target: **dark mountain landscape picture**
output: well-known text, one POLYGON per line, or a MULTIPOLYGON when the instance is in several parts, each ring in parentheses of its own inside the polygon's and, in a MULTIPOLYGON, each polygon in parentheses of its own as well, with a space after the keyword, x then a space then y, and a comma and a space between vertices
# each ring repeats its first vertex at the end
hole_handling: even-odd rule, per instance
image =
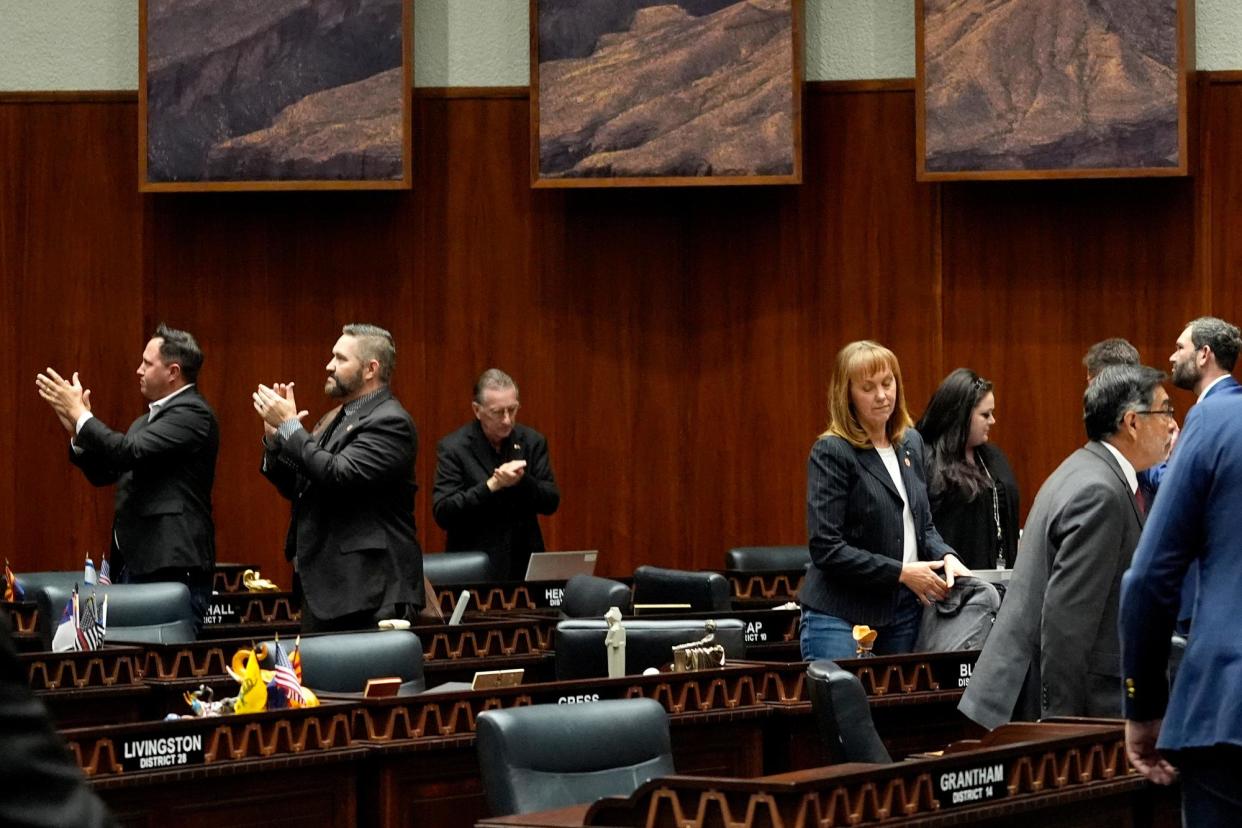
POLYGON ((798 174, 794 9, 793 0, 538 0, 536 25, 538 36, 537 94, 537 181, 625 179, 756 177, 791 180, 798 174))
POLYGON ((1178 0, 922 0, 923 49, 924 165, 926 172, 1039 171, 1133 168, 1175 168, 1179 166, 1179 109, 1178 0))
POLYGON ((146 184, 236 182, 401 182, 405 175, 406 144, 405 0, 145 0, 145 47, 146 184))

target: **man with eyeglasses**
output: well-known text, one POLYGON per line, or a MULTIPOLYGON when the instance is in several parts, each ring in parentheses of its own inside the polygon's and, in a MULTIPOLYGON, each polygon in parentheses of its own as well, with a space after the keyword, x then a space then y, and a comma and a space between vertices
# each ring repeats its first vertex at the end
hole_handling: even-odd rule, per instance
POLYGON ((446 551, 480 550, 489 553, 494 577, 507 580, 523 580, 531 553, 545 550, 537 515, 555 513, 561 499, 551 469, 546 440, 539 432, 515 422, 520 407, 518 387, 510 375, 495 367, 484 372, 474 386, 472 406, 475 419, 442 439, 437 446, 437 466, 433 494, 433 514, 436 521, 447 532, 446 551))
POLYGON ((1114 365, 1103 368, 1084 393, 1083 418, 1089 442, 1069 456, 1041 486, 1026 521, 1013 574, 995 624, 985 644, 959 708, 969 718, 991 729, 1012 719, 1031 720, 1053 716, 1119 717, 1122 706, 1117 691, 1121 678, 1117 620, 1122 577, 1138 544, 1144 519, 1136 497, 1137 473, 1166 457, 1174 426, 1173 409, 1162 383, 1166 376, 1152 367, 1114 365))

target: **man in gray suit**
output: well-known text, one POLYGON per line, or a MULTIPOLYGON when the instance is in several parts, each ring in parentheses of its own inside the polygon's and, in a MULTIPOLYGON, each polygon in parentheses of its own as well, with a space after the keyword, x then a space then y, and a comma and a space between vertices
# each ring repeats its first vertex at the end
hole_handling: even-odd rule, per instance
POLYGON ((1136 474, 1165 458, 1174 428, 1173 411, 1159 371, 1142 365, 1105 367, 1089 385, 1084 396, 1084 420, 1089 442, 1069 456, 1040 488, 1024 529, 1017 563, 1001 609, 959 707, 966 716, 990 729, 1013 719, 1031 720, 1051 716, 1120 716, 1120 654, 1117 623, 1121 580, 1139 539, 1143 518, 1134 494, 1137 486, 1136 474))

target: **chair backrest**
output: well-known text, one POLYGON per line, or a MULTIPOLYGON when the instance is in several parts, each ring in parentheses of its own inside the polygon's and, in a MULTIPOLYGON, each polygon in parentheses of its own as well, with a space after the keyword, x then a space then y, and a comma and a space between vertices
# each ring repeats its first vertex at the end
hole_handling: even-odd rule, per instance
POLYGON ((830 660, 819 660, 809 663, 807 670, 808 687, 813 711, 824 747, 832 763, 851 762, 888 763, 893 760, 877 734, 866 695, 858 678, 830 660))
POLYGON ((70 571, 46 571, 15 574, 15 580, 29 595, 33 595, 32 590, 45 585, 59 586, 71 591, 75 584, 81 587, 85 586, 89 592, 90 586, 84 583, 84 575, 83 568, 70 571))
MULTIPOLYGON (((186 643, 196 640, 195 623, 188 586, 180 583, 164 583, 97 585, 78 586, 80 599, 93 591, 100 603, 107 594, 108 610, 105 643, 127 644, 142 643, 186 643)), ((32 579, 26 595, 38 603, 40 615, 40 633, 45 649, 50 649, 53 637, 65 607, 71 597, 73 584, 79 582, 81 573, 76 573, 79 580, 65 584, 52 577, 38 584, 32 579)))
MULTIPOLYGON (((414 695, 425 690, 422 647, 417 635, 408 630, 376 630, 369 631, 303 636, 300 648, 304 685, 312 690, 338 694, 362 694, 369 679, 396 677, 403 679, 398 695, 414 695)), ((267 641, 269 657, 261 665, 269 670, 273 665, 274 647, 267 641)), ((291 653, 293 642, 285 639, 281 646, 291 653)))
MULTIPOLYGON (((627 620, 623 622, 626 633, 626 675, 640 674, 649 667, 658 667, 673 661, 672 646, 701 639, 705 634, 705 621, 701 619, 687 620, 627 620)), ((604 644, 607 628, 606 621, 590 619, 571 619, 557 623, 554 645, 556 674, 558 680, 600 677, 607 676, 607 652, 604 644)), ((715 642, 723 645, 727 659, 739 659, 745 656, 745 625, 737 619, 715 619, 715 642)))
POLYGON ((659 702, 643 698, 565 705, 548 704, 491 710, 479 714, 477 721, 477 747, 481 776, 489 805, 494 816, 528 813, 594 801, 605 796, 628 795, 647 780, 675 773, 667 714, 659 702))
POLYGON ((433 585, 450 585, 486 582, 493 579, 490 558, 485 551, 459 551, 423 555, 423 573, 433 585))
POLYGON ((689 612, 714 612, 725 611, 731 608, 729 583, 721 574, 713 572, 698 572, 663 568, 645 565, 635 569, 633 580, 633 600, 635 604, 690 604, 689 612))
POLYGON ((747 572, 768 571, 788 571, 804 569, 811 561, 808 546, 754 546, 736 547, 727 551, 725 558, 725 569, 733 571, 747 572))
POLYGON ((623 615, 630 613, 630 589, 621 582, 596 576, 579 574, 570 578, 566 584, 561 610, 567 616, 572 618, 601 617, 612 607, 618 607, 623 615))

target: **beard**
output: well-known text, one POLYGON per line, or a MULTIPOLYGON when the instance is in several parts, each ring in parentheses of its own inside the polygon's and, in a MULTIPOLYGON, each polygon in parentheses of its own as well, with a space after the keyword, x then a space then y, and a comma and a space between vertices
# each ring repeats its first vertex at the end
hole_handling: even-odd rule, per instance
POLYGON ((325 385, 325 393, 330 396, 336 398, 343 398, 348 396, 359 388, 362 384, 361 375, 355 377, 352 381, 348 378, 343 378, 336 374, 328 375, 325 385))
POLYGON ((1201 377, 1201 373, 1192 360, 1185 360, 1174 364, 1171 374, 1171 379, 1174 385, 1179 388, 1185 390, 1192 390, 1201 377))

